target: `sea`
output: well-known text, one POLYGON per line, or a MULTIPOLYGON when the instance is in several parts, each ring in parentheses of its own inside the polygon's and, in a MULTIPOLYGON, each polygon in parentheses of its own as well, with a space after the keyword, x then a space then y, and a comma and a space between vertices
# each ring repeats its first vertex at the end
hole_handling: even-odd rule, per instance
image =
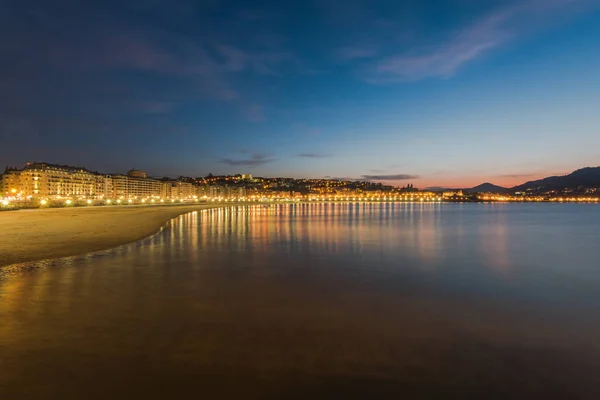
POLYGON ((233 206, 187 213, 167 223, 160 232, 141 241, 101 252, 20 266, 0 280, 0 399, 167 399, 190 398, 225 399, 418 398, 529 399, 535 398, 600 399, 600 206, 591 204, 547 204, 355 203, 351 202, 233 206))

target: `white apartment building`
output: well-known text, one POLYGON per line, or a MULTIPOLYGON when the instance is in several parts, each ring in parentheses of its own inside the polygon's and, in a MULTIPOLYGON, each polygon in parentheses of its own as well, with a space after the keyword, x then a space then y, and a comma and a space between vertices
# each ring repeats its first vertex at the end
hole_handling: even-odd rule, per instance
MULTIPOLYGON (((98 174, 79 167, 57 165, 46 163, 27 163, 23 169, 17 169, 7 170, 4 175, 2 189, 4 196, 22 198, 52 198, 67 197, 96 198, 99 189, 98 174)), ((104 190, 101 184, 99 190, 104 190)))

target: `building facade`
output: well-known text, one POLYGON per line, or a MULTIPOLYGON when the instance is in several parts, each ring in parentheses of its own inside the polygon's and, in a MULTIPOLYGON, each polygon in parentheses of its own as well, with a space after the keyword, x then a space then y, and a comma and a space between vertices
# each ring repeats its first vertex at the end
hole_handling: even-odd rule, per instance
POLYGON ((96 181, 96 197, 102 199, 106 198, 107 199, 114 197, 114 193, 113 180, 111 175, 98 175, 96 181))
POLYGON ((138 170, 130 170, 126 175, 120 174, 108 175, 90 171, 80 167, 57 165, 46 163, 27 163, 23 169, 8 168, 0 178, 0 197, 19 199, 37 198, 42 199, 52 199, 63 198, 108 200, 113 199, 139 200, 154 198, 186 200, 207 198, 224 199, 236 199, 246 197, 246 188, 238 185, 213 185, 199 184, 183 180, 158 179, 148 178, 145 172, 138 170))
POLYGON ((201 197, 199 194, 198 186, 189 182, 186 182, 174 180, 163 180, 162 183, 161 197, 165 198, 178 199, 189 199, 201 197))
POLYGON ((220 198, 227 199, 242 198, 246 196, 246 188, 241 186, 227 186, 214 185, 210 186, 207 186, 205 191, 207 197, 212 198, 220 198))
POLYGON ((5 172, 2 186, 5 196, 20 198, 55 198, 66 197, 97 198, 98 174, 79 167, 68 166, 43 163, 28 163, 23 169, 12 169, 5 172))
POLYGON ((132 169, 127 172, 127 176, 139 178, 147 178, 147 176, 146 172, 140 170, 132 169))
POLYGON ((3 197, 11 197, 15 196, 20 189, 20 171, 12 170, 7 169, 3 175, 2 174, 2 179, 0 183, 0 195, 3 197))
POLYGON ((162 194, 163 184, 160 180, 140 177, 138 173, 142 171, 135 171, 136 173, 131 175, 112 175, 112 187, 113 197, 118 198, 131 199, 140 198, 161 197, 162 194))

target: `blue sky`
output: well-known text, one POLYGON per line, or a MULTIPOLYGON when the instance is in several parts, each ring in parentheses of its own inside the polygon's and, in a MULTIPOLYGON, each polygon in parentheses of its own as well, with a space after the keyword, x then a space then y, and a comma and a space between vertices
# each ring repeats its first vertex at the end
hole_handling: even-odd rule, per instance
POLYGON ((157 0, 93 1, 0 0, 0 164, 19 165, 32 160, 81 165, 105 172, 122 172, 135 166, 157 176, 245 173, 268 176, 369 178, 401 185, 409 182, 419 186, 470 186, 486 181, 508 185, 600 163, 600 0, 490 0, 404 1, 310 0, 293 2, 169 1, 157 0))

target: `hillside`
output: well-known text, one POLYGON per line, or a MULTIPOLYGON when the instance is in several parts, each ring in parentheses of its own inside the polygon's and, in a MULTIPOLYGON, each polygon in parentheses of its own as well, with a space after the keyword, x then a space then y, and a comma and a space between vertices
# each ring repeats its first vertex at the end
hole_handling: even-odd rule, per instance
POLYGON ((487 183, 484 183, 469 189, 464 189, 465 192, 474 193, 496 193, 501 194, 506 193, 510 190, 509 189, 486 182, 487 183))
POLYGON ((511 191, 525 191, 529 190, 544 191, 562 189, 575 189, 579 187, 600 187, 600 167, 587 167, 575 171, 569 175, 548 177, 540 180, 530 181, 518 186, 513 187, 511 191))

